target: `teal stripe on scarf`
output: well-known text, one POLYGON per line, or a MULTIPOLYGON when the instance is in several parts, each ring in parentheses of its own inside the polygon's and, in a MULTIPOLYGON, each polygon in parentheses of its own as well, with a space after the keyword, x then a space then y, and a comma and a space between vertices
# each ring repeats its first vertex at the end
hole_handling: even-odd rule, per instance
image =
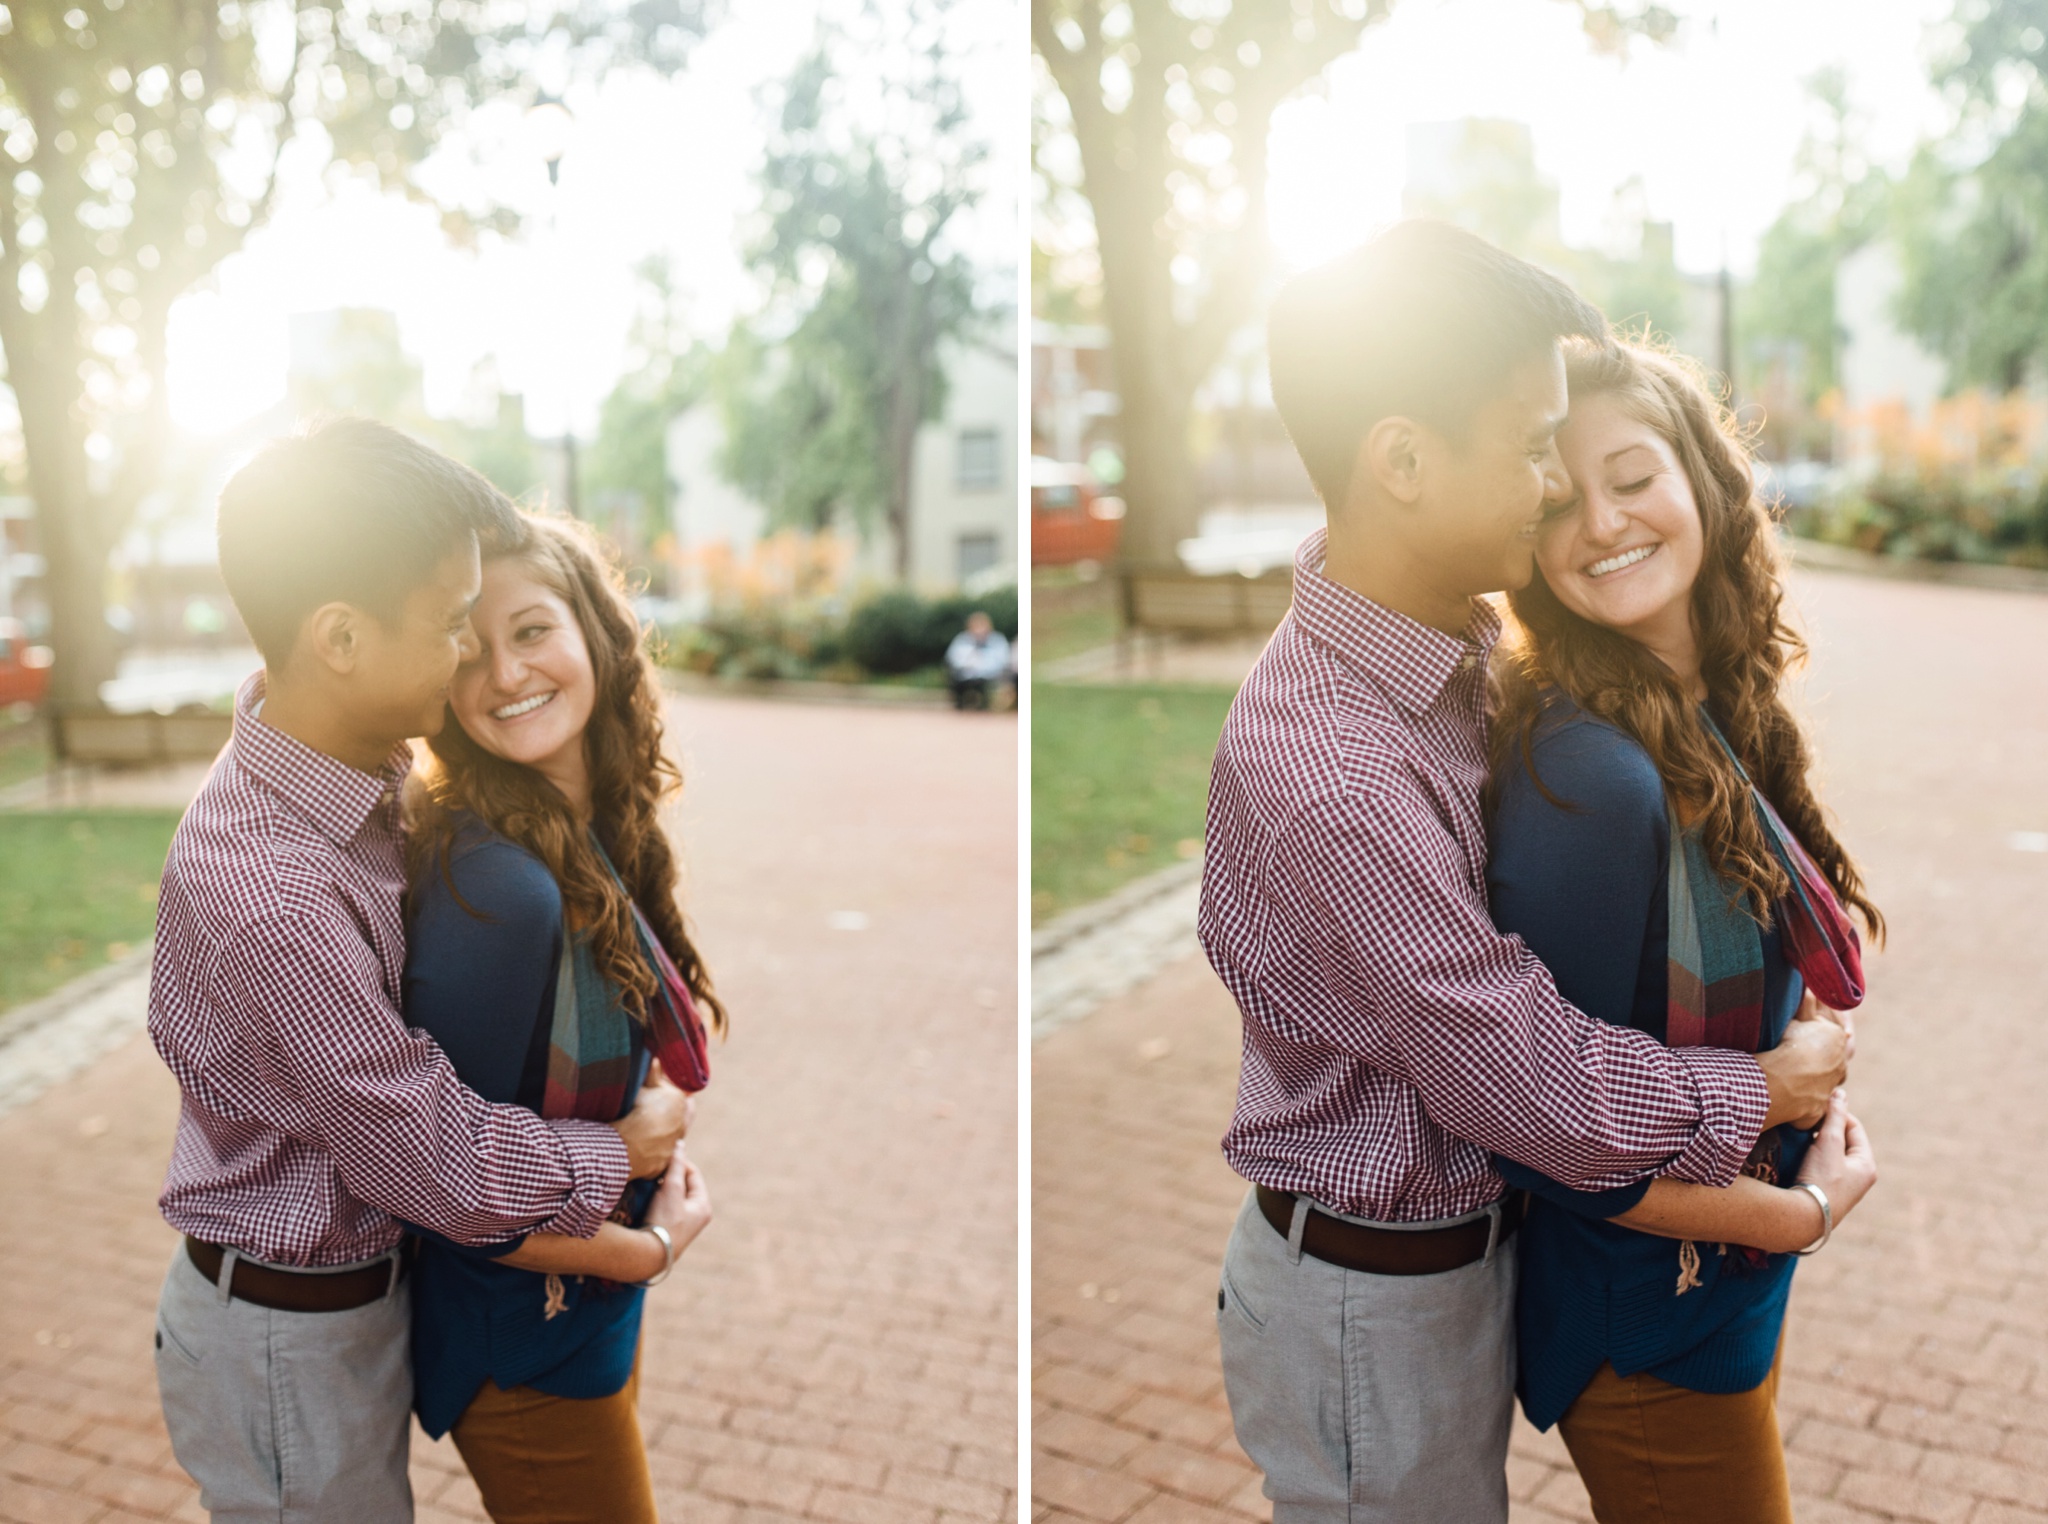
POLYGON ((542 1116, 551 1119, 572 1117, 607 1122, 615 1120, 625 1111, 626 1090, 636 1058, 634 1023, 618 1000, 616 988, 598 971, 590 955, 586 936, 565 929, 552 1024, 542 1116))
POLYGON ((1674 1047, 1709 1046, 1754 1053, 1760 1040, 1764 983, 1761 935, 1742 898, 1714 870, 1697 831, 1684 827, 1667 803, 1671 847, 1668 873, 1667 1044, 1674 1047))

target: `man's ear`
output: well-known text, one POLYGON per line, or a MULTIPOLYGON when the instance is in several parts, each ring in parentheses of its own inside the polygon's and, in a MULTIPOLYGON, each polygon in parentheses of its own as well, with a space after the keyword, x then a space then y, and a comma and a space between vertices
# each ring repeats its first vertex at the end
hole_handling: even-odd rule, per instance
POLYGON ((1389 497, 1405 505, 1414 505, 1422 494, 1423 452, 1420 426, 1410 419, 1397 415, 1380 419, 1362 441, 1354 469, 1354 481, 1368 480, 1389 497))
POLYGON ((316 609, 302 629, 301 646, 316 664, 337 675, 347 675, 353 672, 361 655, 364 618, 362 611, 347 603, 331 602, 316 609))

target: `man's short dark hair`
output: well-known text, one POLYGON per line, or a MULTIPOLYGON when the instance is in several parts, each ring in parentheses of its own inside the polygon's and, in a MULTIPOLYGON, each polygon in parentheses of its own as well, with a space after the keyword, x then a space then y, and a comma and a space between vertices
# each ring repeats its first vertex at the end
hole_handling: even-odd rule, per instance
POLYGON ((410 592, 427 582, 441 561, 476 538, 486 547, 509 539, 517 523, 511 500, 477 472, 389 426, 361 417, 338 417, 318 422, 296 437, 272 443, 230 479, 220 497, 217 525, 219 562, 224 580, 248 630, 269 664, 283 665, 307 616, 324 604, 337 601, 355 605, 388 622, 397 619, 410 592))
POLYGON ((1448 223, 1419 219, 1401 222, 1363 246, 1286 282, 1269 317, 1269 365, 1274 402, 1327 508, 1343 506, 1359 446, 1375 424, 1388 416, 1408 416, 1461 443, 1478 408, 1505 393, 1511 368, 1569 336, 1603 339, 1608 331, 1603 315, 1558 278, 1448 223))

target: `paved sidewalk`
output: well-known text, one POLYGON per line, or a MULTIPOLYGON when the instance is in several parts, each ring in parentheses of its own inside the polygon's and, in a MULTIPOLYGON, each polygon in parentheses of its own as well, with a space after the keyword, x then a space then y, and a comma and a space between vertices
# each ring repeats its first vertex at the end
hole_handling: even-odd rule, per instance
MULTIPOLYGON (((2039 1185, 2048 1138, 2048 940, 2038 930, 2048 881, 2048 598, 1804 573, 1794 587, 1819 643, 1809 692, 1831 804, 1893 924, 1892 950, 1875 960, 1851 1102, 1873 1129, 1882 1183, 1832 1246, 1798 1272, 1781 1404, 1800 1524, 1903 1519, 1933 1524, 2009 1524, 2048 1519, 2048 1202, 2039 1185)), ((1235 1088, 1238 1035, 1234 1005, 1196 954, 1039 1045, 1034 1059, 1034 1516, 1045 1524, 1217 1524, 1269 1515, 1256 1475, 1232 1440, 1214 1349, 1215 1266, 1243 1188, 1216 1152, 1235 1088)), ((1591 1518, 1561 1443, 1521 1427, 1509 1466, 1516 1524, 1591 1518)))
MULTIPOLYGON (((733 1039, 718 1053, 692 1145, 713 1187, 718 1219, 650 1302, 641 1403, 665 1518, 697 1524, 772 1524, 798 1518, 853 1524, 1014 1519, 1015 1502, 1016 729, 1014 719, 682 698, 672 709, 688 781, 679 817, 694 921, 736 1017, 733 1039)), ((174 1239, 153 1211, 176 1115, 176 1088, 142 1036, 0 1122, 0 1283, 0 1518, 18 1524, 204 1518, 163 1437, 149 1352, 154 1296, 174 1239)), ((483 1517, 451 1445, 419 1442, 413 1470, 422 1523, 483 1517)))

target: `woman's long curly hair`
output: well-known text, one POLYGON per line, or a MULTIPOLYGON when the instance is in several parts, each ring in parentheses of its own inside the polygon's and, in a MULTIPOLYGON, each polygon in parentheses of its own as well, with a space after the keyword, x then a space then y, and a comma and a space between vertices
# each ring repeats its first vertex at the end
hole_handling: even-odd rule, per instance
MULTIPOLYGON (((1603 396, 1668 442, 1690 484, 1703 529, 1703 560, 1692 594, 1692 615, 1708 703, 1740 761, 1833 886, 1881 944, 1885 925, 1846 849, 1833 833, 1810 782, 1811 759, 1802 732, 1781 695, 1784 678, 1806 655, 1805 643, 1783 616, 1783 563, 1770 512, 1757 496, 1747 445, 1691 363, 1644 344, 1619 340, 1601 345, 1574 342, 1565 352, 1571 406, 1603 396)), ((1582 618, 1563 606, 1539 570, 1529 585, 1508 598, 1514 620, 1494 664, 1493 772, 1497 780, 1517 758, 1537 782, 1532 744, 1550 690, 1561 690, 1587 712, 1611 723, 1645 748, 1684 820, 1697 825, 1715 871, 1742 890, 1748 910, 1762 925, 1790 886, 1734 765, 1694 716, 1692 699, 1664 663, 1626 635, 1582 618)))
POLYGON ((413 821, 408 841, 410 879, 417 887, 431 871, 445 872, 458 810, 466 810, 541 860, 560 887, 568 924, 587 935, 593 959, 635 1020, 642 1020, 657 979, 640 949, 630 905, 637 902, 715 1033, 726 1031, 726 1015, 678 903, 678 866, 660 819, 663 803, 681 787, 681 772, 664 751, 659 685, 621 579, 586 526, 574 521, 523 513, 513 539, 487 549, 487 565, 513 563, 566 602, 582 632, 595 677, 595 702, 584 736, 596 832, 619 877, 615 881, 561 792, 539 772, 486 751, 466 735, 451 710, 440 733, 428 742, 432 757, 408 806, 413 821))

